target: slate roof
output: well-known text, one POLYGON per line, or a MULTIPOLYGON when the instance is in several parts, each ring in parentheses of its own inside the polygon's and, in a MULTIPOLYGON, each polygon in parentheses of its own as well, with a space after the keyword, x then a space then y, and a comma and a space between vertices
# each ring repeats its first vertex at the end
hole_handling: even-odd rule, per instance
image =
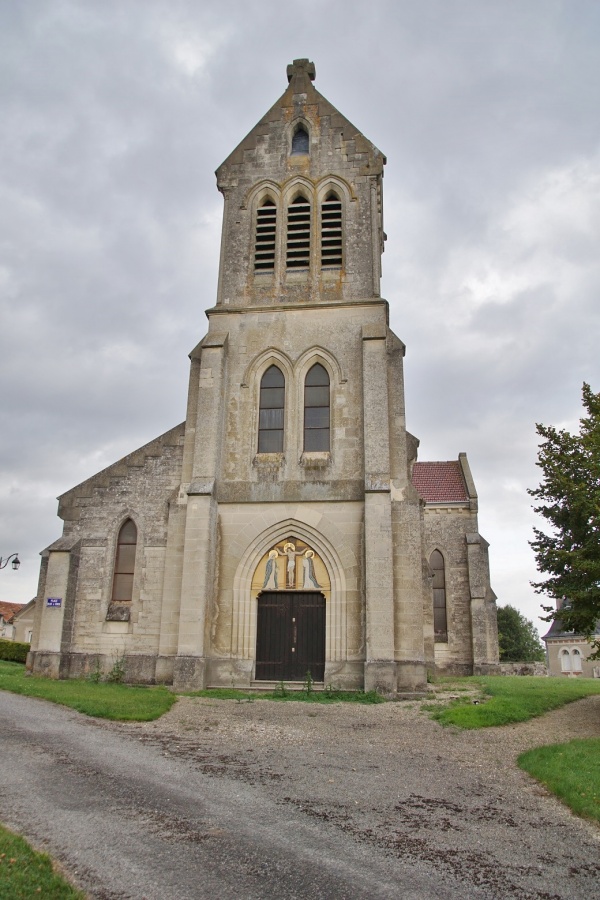
POLYGON ((428 503, 464 503, 469 502, 469 497, 461 466, 459 461, 441 461, 439 462, 415 462, 412 473, 412 482, 420 496, 428 503))
POLYGON ((20 611, 24 606, 24 604, 5 602, 0 601, 0 615, 6 623, 10 622, 14 614, 20 611))
MULTIPOLYGON (((572 631, 566 631, 559 617, 552 621, 549 629, 542 639, 545 640, 549 638, 564 638, 568 639, 573 638, 579 638, 583 636, 572 631)), ((596 626, 593 637, 600 635, 600 620, 596 624, 596 626)))

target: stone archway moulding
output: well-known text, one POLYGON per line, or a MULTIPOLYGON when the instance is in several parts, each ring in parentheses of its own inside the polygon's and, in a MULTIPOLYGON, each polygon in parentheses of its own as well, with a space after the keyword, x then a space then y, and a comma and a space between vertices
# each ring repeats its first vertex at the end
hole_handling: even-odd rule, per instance
POLYGON ((291 380, 293 376, 294 366, 289 356, 279 349, 274 347, 270 347, 260 352, 248 365, 243 375, 243 379, 240 386, 247 388, 255 382, 259 382, 258 375, 262 376, 268 367, 272 364, 276 364, 282 369, 287 381, 291 380))
POLYGON ((347 382, 347 378, 344 374, 338 359, 332 353, 328 351, 320 345, 314 345, 303 352, 297 359, 294 364, 294 371, 297 375, 299 384, 304 385, 304 379, 308 370, 313 364, 318 362, 325 364, 325 368, 329 370, 330 377, 339 384, 343 384, 347 382))
MULTIPOLYGON (((321 558, 327 569, 331 585, 331 595, 326 607, 326 663, 346 659, 347 630, 346 597, 346 579, 343 565, 333 543, 324 531, 337 532, 337 527, 324 521, 324 516, 320 523, 326 527, 320 531, 306 522, 293 518, 288 518, 276 523, 264 530, 251 541, 239 562, 234 578, 233 587, 232 655, 237 658, 254 659, 256 644, 257 597, 252 594, 251 583, 256 568, 264 554, 275 544, 292 534, 314 548, 321 558)), ((342 535, 332 534, 338 544, 342 535)), ((352 555, 355 566, 356 561, 352 555)))
POLYGON ((303 378, 311 365, 317 362, 325 363, 325 367, 330 371, 330 376, 340 384, 347 383, 347 378, 337 358, 331 353, 319 345, 314 345, 301 353, 299 357, 294 361, 286 354, 278 348, 270 347, 260 352, 247 366, 244 372, 241 387, 247 388, 253 383, 258 381, 258 375, 263 373, 270 364, 275 363, 281 367, 287 379, 292 380, 294 376, 299 374, 303 384, 303 378))

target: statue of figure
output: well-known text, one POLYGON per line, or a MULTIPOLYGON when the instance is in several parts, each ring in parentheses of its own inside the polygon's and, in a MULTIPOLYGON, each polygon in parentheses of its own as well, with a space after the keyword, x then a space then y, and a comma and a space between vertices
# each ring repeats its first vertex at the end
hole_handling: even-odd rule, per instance
POLYGON ((288 559, 287 566, 287 588, 295 588, 295 579, 296 557, 302 555, 301 551, 296 552, 294 544, 288 541, 284 545, 283 550, 288 559))
POLYGON ((307 549, 303 556, 303 589, 321 588, 316 579, 313 558, 314 560, 314 551, 307 549))
POLYGON ((269 558, 266 565, 265 572, 265 576, 263 585, 263 589, 272 589, 277 590, 278 586, 278 571, 277 558, 279 554, 277 549, 272 549, 269 553, 269 558))

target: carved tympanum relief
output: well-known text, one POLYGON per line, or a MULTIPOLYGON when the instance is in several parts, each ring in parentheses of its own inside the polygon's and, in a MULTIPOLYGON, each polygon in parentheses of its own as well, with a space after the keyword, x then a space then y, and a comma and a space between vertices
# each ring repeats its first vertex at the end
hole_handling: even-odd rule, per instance
POLYGON ((262 558, 255 572, 253 583, 253 590, 320 590, 326 592, 330 591, 330 582, 325 565, 316 552, 303 541, 291 536, 275 544, 262 558))

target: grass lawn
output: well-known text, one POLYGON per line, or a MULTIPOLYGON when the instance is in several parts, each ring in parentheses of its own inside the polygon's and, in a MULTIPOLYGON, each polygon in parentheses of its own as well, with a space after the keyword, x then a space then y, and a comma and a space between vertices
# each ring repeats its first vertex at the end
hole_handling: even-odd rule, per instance
POLYGON ((24 839, 0 826, 0 898, 7 900, 29 900, 38 896, 46 900, 85 900, 85 895, 74 888, 54 871, 52 860, 45 854, 34 851, 24 839))
POLYGON ((578 815, 600 822, 600 738, 574 740, 564 744, 551 745, 533 749, 522 754, 518 758, 519 766, 544 785, 578 815))
MULTIPOLYGON (((479 691, 479 702, 474 704, 471 693, 440 708, 429 705, 425 707, 441 724, 470 729, 503 725, 523 721, 589 695, 600 693, 600 679, 568 679, 512 676, 477 677, 442 679, 436 686, 436 694, 449 691, 467 692, 475 686, 479 691)), ((28 675, 21 663, 0 661, 0 689, 35 697, 68 706, 87 715, 123 721, 147 721, 159 718, 176 702, 176 695, 164 686, 149 687, 75 679, 61 681, 28 675)), ((258 693, 227 689, 186 692, 187 696, 244 701, 267 700, 319 703, 348 702, 370 704, 386 702, 375 692, 323 690, 293 691, 281 685, 271 692, 258 693)))
POLYGON ((28 675, 23 664, 4 661, 0 661, 0 689, 38 698, 64 705, 90 716, 123 721, 150 721, 158 718, 167 711, 176 701, 176 696, 166 688, 161 686, 148 687, 109 683, 96 683, 80 679, 58 680, 28 675))
POLYGON ((219 699, 234 699, 240 701, 258 701, 265 700, 318 703, 323 704, 341 702, 349 702, 367 704, 374 704, 386 702, 384 698, 375 692, 325 690, 321 691, 291 690, 283 686, 273 691, 267 692, 246 692, 235 689, 210 689, 185 693, 185 696, 219 699))
POLYGON ((462 679, 452 679, 459 689, 461 684, 478 685, 482 693, 476 705, 471 698, 457 699, 445 708, 432 710, 430 715, 444 725, 452 725, 466 729, 499 726, 524 721, 590 695, 600 693, 600 679, 585 679, 525 676, 494 676, 482 677, 476 676, 462 679))

